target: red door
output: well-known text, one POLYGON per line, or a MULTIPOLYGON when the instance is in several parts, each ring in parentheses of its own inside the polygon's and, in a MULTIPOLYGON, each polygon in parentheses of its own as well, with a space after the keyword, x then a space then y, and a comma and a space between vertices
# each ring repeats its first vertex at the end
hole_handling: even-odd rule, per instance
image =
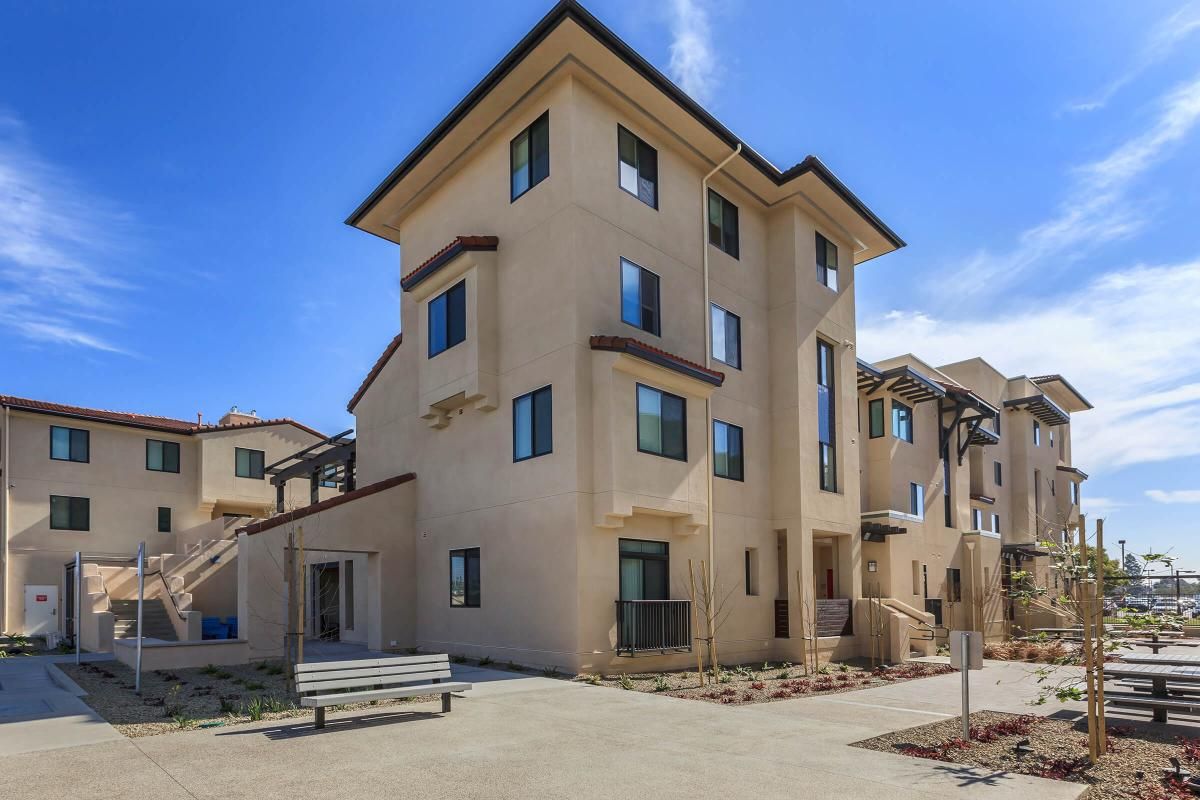
POLYGON ((826 569, 826 597, 830 599, 834 599, 834 571, 831 569, 826 569))

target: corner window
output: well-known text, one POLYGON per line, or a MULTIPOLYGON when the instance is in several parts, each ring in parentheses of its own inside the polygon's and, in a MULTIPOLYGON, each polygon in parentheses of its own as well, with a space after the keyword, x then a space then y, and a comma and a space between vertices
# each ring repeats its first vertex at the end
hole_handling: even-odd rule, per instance
POLYGON ((478 608, 481 604, 480 548, 450 550, 450 607, 461 607, 478 608))
POLYGON ((50 426, 50 457, 54 460, 70 461, 82 463, 87 463, 90 459, 90 435, 88 430, 54 426, 50 426))
POLYGON ((621 262, 621 295, 622 321, 657 336, 660 331, 659 276, 622 257, 621 262))
POLYGON ((911 443, 914 441, 913 434, 913 424, 912 409, 899 401, 892 400, 892 433, 895 438, 911 443))
POLYGON ((244 448, 235 448, 235 476, 243 478, 264 479, 264 469, 265 455, 264 451, 244 448))
POLYGON ((428 357, 432 358, 464 341, 466 324, 466 286, 465 279, 428 302, 428 357))
POLYGON ((710 189, 708 197, 709 242, 736 259, 739 255, 738 210, 736 206, 716 192, 710 189))
POLYGON ((972 530, 982 530, 983 522, 983 512, 979 509, 971 509, 972 530))
POLYGON ((1003 486, 1002 477, 1003 479, 1002 470, 1002 464, 998 461, 994 461, 994 482, 997 487, 1003 486))
POLYGON ((713 358, 729 366, 737 369, 741 369, 740 332, 740 317, 726 310, 715 304, 711 304, 710 311, 711 324, 712 350, 713 358))
POLYGON ((179 473, 180 450, 179 443, 147 439, 146 444, 146 469, 152 471, 179 473))
POLYGON ((836 429, 834 387, 834 353, 833 346, 822 340, 817 340, 818 455, 819 473, 819 485, 821 490, 837 492, 836 469, 836 454, 835 433, 836 429))
POLYGON ((683 398, 639 384, 637 388, 637 446, 639 451, 686 462, 686 402, 683 398))
POLYGON ((172 509, 168 507, 158 507, 157 514, 157 532, 170 533, 172 528, 172 509))
POLYGON ((925 488, 922 484, 910 483, 909 498, 909 513, 914 516, 924 519, 924 506, 925 488))
POLYGON ((884 401, 881 399, 874 399, 869 402, 869 438, 879 438, 884 436, 884 401))
POLYGON ((816 233, 816 266, 818 282, 834 291, 838 291, 838 255, 837 246, 819 233, 816 233))
POLYGON ((55 530, 86 531, 90 530, 90 498, 50 495, 50 528, 55 530))
POLYGON ((715 476, 741 481, 744 477, 743 442, 743 431, 741 427, 714 419, 713 425, 714 469, 715 476))
POLYGON ((621 600, 670 600, 669 581, 669 545, 665 542, 619 539, 619 596, 621 600))
POLYGON ((1000 518, 999 514, 993 513, 991 516, 992 532, 998 534, 1001 532, 1000 527, 1000 518))
POLYGON ((552 449, 552 391, 550 385, 513 399, 513 461, 520 461, 550 453, 552 449))
POLYGON ((643 202, 653 208, 657 208, 657 151, 638 138, 622 126, 618 126, 619 184, 620 188, 639 198, 643 202))
POLYGON ((512 140, 510 147, 511 189, 511 200, 515 200, 549 175, 549 124, 547 111, 512 140))
POLYGON ((1033 422, 1033 444, 1036 446, 1040 446, 1041 442, 1041 429, 1039 421, 1035 420, 1033 422))

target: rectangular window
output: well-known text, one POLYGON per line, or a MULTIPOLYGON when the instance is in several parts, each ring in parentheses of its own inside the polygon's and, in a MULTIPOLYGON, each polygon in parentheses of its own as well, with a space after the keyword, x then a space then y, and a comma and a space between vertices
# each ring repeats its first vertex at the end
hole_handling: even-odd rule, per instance
POLYGON ((738 210, 736 206, 710 188, 708 196, 709 242, 734 258, 739 258, 738 221, 738 210))
POLYGON ((993 513, 991 516, 992 532, 998 534, 1001 532, 1000 527, 1000 518, 999 514, 993 513))
POLYGON ((741 427, 714 419, 713 428, 714 466, 714 475, 739 481, 744 480, 743 441, 743 431, 741 427))
POLYGON ((344 627, 348 630, 353 630, 355 626, 355 587, 354 562, 351 558, 344 561, 343 580, 345 601, 344 620, 344 627))
POLYGON ((711 304, 710 310, 711 324, 712 348, 713 358, 727 365, 737 369, 741 369, 740 332, 740 317, 726 310, 715 304, 711 304))
POLYGON ((510 147, 511 185, 511 200, 515 200, 549 175, 549 131, 548 110, 512 140, 510 147))
POLYGON ((745 591, 748 596, 756 596, 759 594, 758 587, 758 552, 756 548, 747 548, 745 551, 745 591))
POLYGON ((550 385, 513 399, 513 461, 520 461, 550 453, 552 449, 552 393, 550 385))
POLYGON ((462 281, 431 300, 428 306, 428 357, 432 358, 444 351, 451 348, 465 340, 466 316, 466 282, 462 281))
POLYGON ((1000 461, 994 461, 994 482, 997 487, 1002 486, 1002 466, 1000 461))
POLYGON ((972 509, 972 530, 982 530, 983 524, 983 512, 979 509, 972 509))
POLYGON ((235 448, 235 475, 242 478, 263 479, 264 475, 264 469, 265 455, 264 451, 244 448, 235 448))
POLYGON ((910 483, 909 502, 909 513, 923 519, 924 515, 924 486, 916 483, 910 483))
POLYGON ((874 399, 869 402, 869 438, 881 438, 884 434, 884 403, 883 399, 874 399))
POLYGON ((50 459, 86 463, 90 461, 90 435, 89 430, 50 426, 50 438, 51 442, 50 459))
POLYGON ((1041 431, 1040 424, 1037 420, 1033 420, 1033 444, 1036 446, 1040 446, 1041 442, 1041 431))
POLYGON ((179 443, 146 439, 146 469, 152 471, 179 473, 180 450, 179 443))
POLYGON ((943 449, 942 454, 942 478, 944 514, 944 523, 946 528, 953 528, 955 525, 955 511, 953 505, 953 491, 949 463, 949 443, 947 443, 943 449))
POLYGON ((910 443, 914 442, 912 409, 899 401, 892 400, 892 435, 896 438, 910 443))
POLYGON ((480 607, 481 591, 480 560, 480 547, 450 551, 450 606, 455 607, 464 607, 475 608, 480 607))
POLYGON ((622 321, 655 335, 660 335, 659 277, 655 274, 623 258, 621 258, 621 287, 622 321))
POLYGON ((1035 515, 1040 515, 1042 506, 1041 495, 1041 475, 1040 470, 1035 469, 1033 478, 1035 498, 1035 515))
POLYGON ((168 533, 171 532, 172 523, 171 519, 172 515, 172 510, 168 507, 158 507, 157 514, 157 526, 158 532, 168 533))
POLYGON ((1072 504, 1079 505, 1079 484, 1072 481, 1070 485, 1071 485, 1071 500, 1072 504))
POLYGON ((637 388, 637 415, 638 451, 683 461, 687 461, 686 444, 686 402, 683 398, 639 384, 637 388))
POLYGON ((619 185, 623 189, 653 208, 657 208, 657 151, 623 127, 618 124, 619 185))
POLYGON ((1052 478, 1050 481, 1051 496, 1056 496, 1056 479, 1052 478))
POLYGON ((669 583, 669 551, 667 542, 619 539, 619 599, 624 600, 670 600, 669 583))
POLYGON ((1049 430, 1049 445, 1052 449, 1055 445, 1055 432, 1053 426, 1049 430))
POLYGON ((836 450, 835 435, 836 429, 834 389, 834 353, 833 346, 822 340, 817 340, 818 443, 818 455, 820 490, 837 492, 836 467, 836 450))
POLYGON ((837 246, 828 240, 820 233, 816 233, 816 265, 818 282, 836 292, 838 288, 838 255, 837 246))
POLYGON ((947 568, 946 576, 947 586, 947 598, 949 602, 962 602, 961 570, 957 568, 947 568))
POLYGON ((50 528, 55 530, 86 531, 90 530, 90 498, 50 495, 50 528))

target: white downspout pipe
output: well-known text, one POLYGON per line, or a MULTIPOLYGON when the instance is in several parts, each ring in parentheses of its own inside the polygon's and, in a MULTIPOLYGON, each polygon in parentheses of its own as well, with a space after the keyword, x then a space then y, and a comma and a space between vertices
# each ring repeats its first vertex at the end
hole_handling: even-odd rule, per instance
MULTIPOLYGON (((713 443, 713 419, 711 394, 705 399, 706 423, 706 475, 707 505, 706 518, 708 554, 707 595, 706 612, 709 635, 713 635, 714 622, 712 605, 715 595, 715 572, 714 504, 713 493, 714 484, 713 443)), ((711 178, 725 168, 743 149, 740 141, 731 153, 703 177, 701 188, 702 234, 703 294, 704 302, 702 313, 704 321, 704 336, 703 347, 705 368, 711 368, 712 355, 711 344, 711 308, 709 274, 708 211, 708 183, 711 178)))

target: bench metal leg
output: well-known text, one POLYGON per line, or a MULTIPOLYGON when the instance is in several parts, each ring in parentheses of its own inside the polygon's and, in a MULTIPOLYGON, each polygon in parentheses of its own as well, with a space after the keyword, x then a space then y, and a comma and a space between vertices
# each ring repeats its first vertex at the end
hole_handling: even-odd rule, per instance
POLYGON ((449 713, 451 710, 451 693, 444 693, 441 695, 442 707, 442 713, 449 713))
POLYGON ((315 729, 321 729, 325 727, 325 707, 316 707, 315 712, 315 729))

